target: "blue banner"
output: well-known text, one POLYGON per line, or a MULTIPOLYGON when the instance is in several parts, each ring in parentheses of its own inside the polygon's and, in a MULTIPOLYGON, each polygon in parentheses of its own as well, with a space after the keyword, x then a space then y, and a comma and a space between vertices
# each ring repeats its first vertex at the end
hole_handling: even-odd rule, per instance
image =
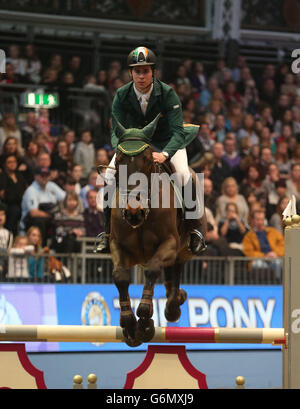
MULTIPOLYGON (((20 324, 79 325, 119 325, 120 312, 118 296, 118 291, 114 285, 71 285, 67 284, 51 285, 26 285, 18 284, 14 285, 4 284, 0 286, 0 324, 20 324)), ((153 300, 154 313, 153 317, 155 326, 209 327, 282 328, 282 286, 238 286, 182 285, 188 295, 188 299, 181 308, 182 313, 178 323, 168 324, 164 316, 164 311, 166 300, 165 289, 163 285, 156 285, 153 300)), ((31 352, 38 351, 118 351, 146 350, 146 344, 133 349, 122 343, 67 343, 28 343, 27 350, 31 352)), ((234 349, 259 349, 280 348, 269 345, 240 344, 186 344, 187 350, 234 349)), ((142 285, 132 285, 129 289, 133 310, 137 309, 142 292, 142 285)))

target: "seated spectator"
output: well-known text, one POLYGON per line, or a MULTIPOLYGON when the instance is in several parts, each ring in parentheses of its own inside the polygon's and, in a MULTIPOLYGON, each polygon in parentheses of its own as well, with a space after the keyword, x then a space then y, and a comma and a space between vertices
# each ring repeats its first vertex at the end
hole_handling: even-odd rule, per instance
POLYGON ((37 132, 34 137, 34 141, 38 146, 39 153, 44 152, 50 154, 51 152, 50 146, 48 144, 48 138, 46 134, 42 132, 37 132))
POLYGON ((289 175, 291 167, 290 161, 288 153, 288 146, 287 142, 283 141, 282 141, 278 143, 274 158, 279 170, 280 176, 281 178, 285 178, 287 179, 289 175))
POLYGON ((83 187, 82 188, 80 192, 80 197, 82 200, 84 205, 84 209, 88 207, 88 203, 86 198, 88 191, 97 189, 96 190, 98 191, 99 189, 98 183, 99 183, 98 177, 98 173, 96 170, 92 170, 89 175, 88 178, 88 184, 83 187))
POLYGON ((287 188, 286 195, 291 198, 293 194, 294 195, 295 195, 297 201, 300 201, 300 164, 295 163, 291 167, 290 177, 286 182, 286 186, 287 188))
MULTIPOLYGON (((269 148, 262 148, 260 154, 260 159, 259 164, 263 178, 266 178, 269 171, 269 169, 270 165, 274 163, 275 161, 272 155, 271 149, 269 148)), ((278 171, 278 177, 279 175, 279 169, 278 171)))
POLYGON ((20 46, 15 44, 13 44, 9 47, 8 54, 6 61, 7 63, 11 64, 14 68, 15 73, 19 76, 21 81, 24 81, 26 72, 26 61, 22 58, 21 57, 20 46))
POLYGON ((37 160, 39 152, 38 150, 38 146, 33 140, 29 141, 25 149, 25 153, 23 159, 23 160, 26 165, 26 171, 23 171, 23 175, 25 179, 28 184, 31 184, 34 178, 34 170, 37 166, 37 160))
POLYGON ((5 70, 6 72, 4 78, 0 77, 1 79, 1 83, 6 84, 15 84, 20 83, 20 79, 21 80, 19 75, 15 73, 15 70, 12 64, 8 63, 6 63, 5 66, 5 70))
POLYGON ((225 116, 221 114, 218 114, 216 117, 215 124, 212 130, 214 132, 215 136, 215 140, 218 142, 223 143, 225 139, 226 135, 225 118, 225 116))
POLYGON ((245 87, 242 96, 242 105, 243 109, 250 113, 251 115, 255 115, 257 114, 260 101, 259 98, 259 92, 253 79, 250 79, 245 81, 245 87))
POLYGON ((241 220, 246 224, 248 219, 249 209, 246 201, 244 197, 239 192, 237 183, 233 177, 229 177, 224 180, 221 190, 222 194, 217 200, 216 220, 218 223, 221 219, 226 217, 226 207, 227 203, 232 202, 236 203, 238 209, 238 213, 241 220))
POLYGON ((283 221, 283 216, 282 214, 285 209, 287 206, 290 200, 287 196, 282 196, 278 202, 276 209, 276 210, 272 215, 269 223, 270 227, 273 227, 279 231, 282 235, 284 234, 283 221))
POLYGON ((207 79, 202 62, 196 60, 193 64, 191 80, 192 85, 194 89, 197 93, 199 93, 205 88, 207 83, 207 79))
POLYGON ((241 105, 242 99, 241 101, 241 96, 239 92, 237 90, 235 82, 230 80, 225 84, 224 97, 225 101, 228 107, 231 103, 237 103, 241 105))
POLYGON ((7 207, 6 216, 6 228, 12 232, 15 237, 18 232, 21 215, 21 204, 24 192, 26 189, 27 185, 22 173, 17 170, 17 159, 14 154, 10 154, 6 156, 3 165, 3 171, 0 175, 0 197, 7 207))
POLYGON ((228 202, 225 208, 226 212, 226 217, 220 220, 218 226, 219 235, 225 238, 230 248, 234 250, 234 251, 231 255, 239 256, 243 256, 242 247, 242 240, 247 230, 245 223, 241 221, 241 220, 238 214, 238 209, 236 203, 232 202, 228 202))
POLYGON ((208 123, 204 122, 202 123, 197 137, 201 144, 202 148, 202 153, 206 152, 210 152, 212 147, 213 146, 215 142, 213 138, 213 135, 209 127, 208 123))
POLYGON ((13 243, 13 234, 9 230, 4 227, 6 222, 6 213, 7 207, 4 203, 0 202, 0 279, 4 278, 7 273, 8 266, 7 251, 12 247, 13 243))
POLYGON ((243 113, 241 107, 238 103, 231 103, 229 107, 227 117, 226 124, 226 128, 228 132, 238 132, 242 126, 243 120, 243 113))
POLYGON ((84 218, 82 213, 78 212, 79 196, 75 193, 67 193, 63 201, 63 205, 60 211, 55 214, 53 222, 54 224, 54 239, 52 243, 52 248, 58 253, 70 253, 79 252, 81 248, 80 244, 76 238, 85 236, 84 218))
POLYGON ((25 147, 27 146, 29 141, 31 141, 34 137, 34 136, 37 131, 37 119, 36 114, 32 111, 31 111, 26 114, 26 120, 24 124, 20 127, 22 138, 22 146, 25 147))
POLYGON ((205 207, 207 207, 212 213, 215 218, 216 212, 216 201, 218 197, 218 195, 213 189, 213 183, 211 179, 205 177, 203 182, 204 194, 204 201, 205 207))
POLYGON ((288 96, 293 97, 296 95, 297 91, 297 87, 295 83, 294 74, 293 74, 289 72, 284 76, 284 82, 280 87, 280 93, 290 95, 288 96))
POLYGON ((50 169, 45 167, 39 167, 35 169, 34 181, 26 190, 23 196, 21 207, 22 209, 22 213, 20 226, 23 231, 27 231, 32 225, 34 225, 40 228, 42 235, 42 241, 44 247, 49 236, 49 231, 52 225, 52 221, 53 211, 55 207, 65 196, 65 192, 58 186, 54 182, 50 181, 50 169))
POLYGON ((228 138, 231 133, 227 133, 226 137, 224 141, 224 151, 223 160, 229 165, 230 169, 232 169, 239 165, 240 161, 241 161, 241 157, 238 152, 236 148, 236 143, 234 139, 232 138, 228 138))
MULTIPOLYGON (((62 189, 67 193, 76 193, 78 196, 78 209, 79 213, 83 213, 84 209, 84 207, 82 199, 81 199, 76 191, 76 180, 70 175, 66 175, 62 181, 62 189)), ((59 205, 60 210, 62 208, 63 202, 60 202, 59 205)))
POLYGON ((261 210, 256 210, 251 217, 252 223, 252 229, 243 237, 243 251, 246 257, 261 258, 266 258, 270 260, 256 260, 251 265, 251 269, 270 269, 274 270, 277 279, 281 279, 282 267, 282 259, 277 259, 284 256, 284 237, 279 231, 272 227, 265 227, 265 213, 261 210))
POLYGON ((41 257, 41 254, 48 253, 48 248, 42 249, 42 239, 41 232, 39 228, 35 226, 31 226, 26 232, 26 236, 28 241, 28 245, 32 245, 34 249, 33 254, 28 257, 28 262, 29 274, 30 278, 43 278, 45 271, 45 257, 41 257))
POLYGON ((97 74, 97 85, 102 86, 107 90, 108 88, 108 78, 106 70, 100 69, 97 74))
POLYGON ((67 69, 72 75, 74 79, 74 86, 77 87, 82 87, 83 85, 83 81, 86 74, 85 69, 84 71, 84 66, 82 63, 81 57, 77 55, 73 55, 70 60, 67 69))
POLYGON ((292 110, 290 109, 285 109, 287 110, 283 111, 282 116, 281 118, 276 120, 274 126, 274 133, 278 136, 280 136, 282 132, 283 128, 284 125, 288 125, 291 126, 291 130, 293 127, 293 117, 292 110))
POLYGON ((206 109, 210 102, 214 91, 219 88, 218 80, 214 77, 211 77, 208 81, 207 86, 201 92, 198 101, 201 108, 206 109))
POLYGON ((88 206, 84 211, 84 222, 86 234, 87 237, 95 237, 104 231, 104 217, 103 212, 98 210, 97 205, 97 200, 98 190, 89 190, 87 193, 86 199, 88 206))
POLYGON ((36 84, 39 84, 41 79, 41 74, 42 64, 38 56, 34 45, 32 44, 27 44, 25 47, 25 56, 26 70, 25 75, 28 82, 36 84))
POLYGON ((100 165, 108 166, 110 161, 107 153, 106 149, 102 148, 98 148, 96 151, 95 164, 96 167, 100 165))
POLYGON ((13 247, 9 250, 8 267, 8 271, 7 278, 29 278, 28 259, 28 255, 34 251, 34 246, 28 244, 28 240, 26 236, 17 236, 14 241, 13 247))
POLYGON ((227 177, 231 176, 231 169, 229 165, 223 158, 224 151, 223 144, 218 142, 217 142, 213 145, 212 150, 212 152, 214 156, 214 165, 211 172, 211 178, 213 182, 214 190, 218 193, 220 193, 222 183, 227 177))
POLYGON ((63 138, 62 139, 66 141, 68 145, 70 153, 73 154, 75 149, 76 143, 75 144, 76 138, 75 131, 71 129, 67 129, 63 134, 63 138))
POLYGON ((70 170, 69 173, 71 177, 75 180, 75 191, 79 196, 82 187, 80 183, 80 182, 82 179, 82 166, 75 163, 75 164, 72 165, 70 170))
POLYGON ((12 137, 16 138, 19 143, 20 147, 22 145, 21 134, 21 133, 16 123, 15 119, 14 114, 10 113, 5 113, 7 114, 4 114, 1 122, 0 133, 0 149, 2 152, 4 142, 8 137, 12 137))
POLYGON ((248 190, 250 189, 254 190, 254 193, 258 201, 260 201, 263 206, 267 205, 266 204, 266 193, 263 187, 262 186, 262 180, 259 166, 253 163, 248 167, 248 168, 246 177, 242 183, 240 187, 240 193, 245 196, 246 196, 248 190))
POLYGON ((74 158, 74 162, 82 166, 82 178, 86 180, 91 170, 94 165, 95 159, 95 150, 90 131, 86 130, 81 132, 80 139, 75 149, 74 158))
POLYGON ((0 166, 3 170, 3 164, 6 158, 6 156, 12 154, 16 156, 18 169, 20 172, 24 172, 28 169, 24 160, 23 151, 19 144, 19 143, 15 137, 8 137, 3 144, 2 153, 0 156, 0 166))
POLYGON ((246 114, 243 119, 242 128, 238 131, 237 136, 239 140, 245 137, 249 137, 252 145, 258 144, 259 140, 258 136, 255 131, 255 121, 253 115, 249 114, 246 114))
POLYGON ((73 160, 72 154, 70 153, 68 145, 66 141, 62 139, 59 139, 55 145, 51 154, 51 168, 58 171, 59 174, 63 173, 61 174, 67 175, 69 169, 71 168, 73 160))

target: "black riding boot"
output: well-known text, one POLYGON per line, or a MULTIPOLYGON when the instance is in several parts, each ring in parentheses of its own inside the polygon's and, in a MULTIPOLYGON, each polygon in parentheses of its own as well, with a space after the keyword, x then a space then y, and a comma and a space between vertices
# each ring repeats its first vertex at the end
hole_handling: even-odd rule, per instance
MULTIPOLYGON (((195 211, 197 206, 193 209, 189 208, 187 208, 185 203, 185 222, 190 232, 190 237, 189 248, 190 250, 193 254, 198 255, 205 250, 207 246, 206 247, 205 239, 201 231, 201 223, 200 219, 196 218, 197 219, 192 219, 186 218, 187 212, 195 211)), ((195 201, 197 197, 196 192, 196 187, 193 181, 192 182, 192 200, 195 201)))
POLYGON ((108 205, 103 211, 104 215, 104 225, 105 231, 101 233, 97 236, 100 240, 98 242, 95 252, 105 253, 109 253, 110 251, 109 245, 110 229, 110 225, 111 209, 108 205))

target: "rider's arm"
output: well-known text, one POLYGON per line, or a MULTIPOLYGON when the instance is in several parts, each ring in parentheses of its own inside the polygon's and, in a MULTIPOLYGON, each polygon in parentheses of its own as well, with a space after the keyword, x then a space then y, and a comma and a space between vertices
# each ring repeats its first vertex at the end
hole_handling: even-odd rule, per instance
POLYGON ((180 149, 184 147, 185 137, 184 133, 183 122, 182 107, 181 102, 178 96, 172 88, 168 93, 166 103, 166 114, 168 122, 170 134, 170 139, 166 146, 162 149, 169 154, 169 157, 171 157, 180 149))
MULTIPOLYGON (((126 115, 121 103, 120 98, 118 92, 117 92, 114 98, 112 105, 112 113, 123 126, 126 127, 126 115)), ((111 145, 115 150, 118 144, 118 139, 119 139, 116 133, 116 124, 114 118, 112 118, 111 142, 111 145)))

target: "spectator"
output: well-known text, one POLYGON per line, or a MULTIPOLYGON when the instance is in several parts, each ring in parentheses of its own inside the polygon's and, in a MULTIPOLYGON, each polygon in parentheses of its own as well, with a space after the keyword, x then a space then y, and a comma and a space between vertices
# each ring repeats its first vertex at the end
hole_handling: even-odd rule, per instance
POLYGON ((26 121, 20 129, 21 130, 22 146, 25 147, 27 146, 29 141, 31 141, 34 137, 34 136, 37 131, 37 119, 36 114, 32 111, 31 111, 26 114, 26 121))
POLYGON ((38 167, 35 171, 34 181, 26 190, 23 196, 21 207, 22 209, 22 213, 20 226, 23 231, 27 231, 33 224, 41 229, 43 246, 45 246, 46 242, 49 237, 49 231, 51 227, 52 217, 55 206, 65 197, 65 192, 58 186, 54 182, 50 181, 50 169, 45 167, 38 167))
POLYGON ((225 238, 228 243, 230 248, 233 250, 231 256, 243 256, 242 248, 243 250, 242 241, 243 237, 247 231, 245 223, 241 221, 241 220, 238 214, 238 209, 236 203, 232 202, 228 202, 225 208, 226 212, 226 217, 221 219, 219 222, 218 228, 220 236, 225 238))
POLYGON ((297 91, 297 87, 295 84, 294 76, 292 73, 288 72, 284 77, 284 82, 280 87, 280 93, 290 95, 288 96, 293 97, 296 95, 297 91))
POLYGON ((11 84, 20 83, 21 80, 19 75, 15 73, 15 70, 12 64, 8 63, 6 63, 5 67, 5 71, 6 71, 4 79, 1 80, 1 83, 6 84, 11 84))
POLYGON ((34 170, 37 165, 37 160, 39 152, 38 150, 38 146, 35 141, 31 140, 26 147, 25 152, 23 159, 25 164, 26 164, 26 171, 23 171, 23 175, 28 185, 31 184, 34 178, 34 170))
POLYGON ((107 72, 105 70, 101 69, 98 71, 97 78, 97 85, 101 86, 102 87, 107 90, 108 88, 108 79, 107 72))
POLYGON ((290 200, 287 196, 282 196, 278 202, 276 209, 276 211, 272 214, 269 225, 279 231, 282 235, 284 234, 283 221, 283 216, 282 214, 285 209, 287 206, 290 200))
POLYGON ((191 82, 187 75, 187 73, 186 69, 184 65, 179 65, 178 69, 177 67, 175 83, 177 85, 185 84, 189 87, 191 87, 191 82))
POLYGON ((22 172, 26 171, 27 167, 25 162, 24 160, 23 151, 19 144, 19 143, 15 137, 8 137, 5 141, 2 148, 2 153, 0 156, 0 167, 3 168, 3 164, 5 159, 8 154, 13 154, 16 156, 18 164, 18 169, 21 173, 22 172))
POLYGON ((258 144, 259 140, 258 136, 255 131, 255 121, 253 115, 249 114, 246 114, 243 119, 242 128, 238 131, 237 135, 238 139, 243 139, 241 138, 249 137, 252 145, 258 144))
POLYGON ((241 105, 242 101, 240 93, 237 91, 236 84, 234 81, 228 81, 225 85, 224 98, 227 106, 228 106, 233 103, 237 103, 241 105))
POLYGON ((204 69, 203 63, 199 61, 194 61, 192 71, 193 73, 191 77, 191 82, 195 92, 197 93, 201 93, 201 91, 205 88, 206 88, 207 83, 207 79, 205 74, 204 69))
POLYGON ((226 128, 228 132, 238 132, 241 127, 242 127, 243 117, 243 113, 241 107, 238 103, 231 103, 228 110, 228 114, 226 122, 226 128))
POLYGON ((72 165, 69 174, 70 172, 71 177, 75 180, 75 191, 79 196, 82 187, 81 186, 80 182, 82 179, 82 166, 75 163, 75 164, 72 165))
MULTIPOLYGON (((83 201, 82 200, 79 196, 76 191, 76 180, 70 175, 68 175, 63 179, 62 188, 66 193, 76 193, 78 196, 78 209, 77 209, 79 213, 83 213, 84 209, 83 201)), ((63 206, 63 201, 59 203, 59 208, 61 209, 62 204, 63 206)))
POLYGON ((274 157, 279 170, 280 176, 283 178, 288 178, 288 176, 290 172, 291 166, 288 153, 288 144, 284 141, 282 141, 278 143, 276 151, 274 157))
POLYGON ((45 271, 45 257, 41 257, 41 254, 48 253, 48 248, 42 249, 42 237, 41 232, 39 228, 35 226, 31 226, 26 232, 26 236, 28 241, 28 245, 33 246, 33 254, 28 257, 28 262, 29 274, 30 278, 43 278, 45 271))
POLYGON ((61 54, 56 54, 52 55, 50 60, 49 69, 55 71, 56 73, 56 80, 59 81, 61 80, 64 70, 64 68, 61 54))
POLYGON ((82 87, 83 85, 84 75, 85 77, 86 73, 83 68, 82 64, 81 57, 77 55, 73 55, 75 56, 72 56, 70 61, 69 63, 68 70, 72 75, 74 79, 74 86, 77 87, 82 87))
POLYGON ((66 129, 64 133, 63 134, 62 139, 66 141, 68 145, 69 151, 72 155, 73 154, 75 149, 76 143, 75 144, 76 138, 75 131, 72 129, 66 129))
POLYGON ((262 186, 262 180, 259 166, 256 164, 252 163, 248 168, 247 172, 247 176, 246 178, 242 183, 240 187, 240 191, 245 197, 249 189, 253 189, 255 195, 260 202, 264 205, 265 205, 265 191, 262 186))
POLYGON ((98 150, 97 148, 95 160, 95 165, 96 167, 100 165, 108 166, 110 161, 106 150, 103 148, 99 148, 98 150))
POLYGON ((28 244, 28 240, 26 236, 17 236, 14 241, 14 243, 12 247, 9 251, 8 267, 8 271, 7 278, 29 278, 28 259, 28 255, 34 251, 34 246, 28 244))
POLYGON ((82 188, 80 192, 80 196, 83 201, 84 207, 86 208, 88 207, 88 203, 86 197, 89 190, 95 190, 95 188, 98 192, 98 185, 97 187, 98 181, 98 173, 96 170, 92 170, 89 175, 88 178, 88 183, 82 188))
POLYGON ((88 206, 84 211, 84 219, 86 235, 88 237, 95 237, 99 234, 104 231, 104 217, 103 212, 98 210, 97 205, 97 200, 98 190, 89 190, 87 193, 86 199, 88 206))
POLYGON ((6 218, 7 206, 2 202, 0 202, 0 250, 7 250, 11 248, 13 243, 13 235, 11 231, 4 227, 6 223, 6 218))
POLYGON ((77 242, 77 238, 85 236, 84 219, 82 214, 78 210, 79 198, 77 194, 71 192, 66 194, 65 198, 63 200, 63 205, 60 211, 55 214, 54 221, 54 239, 52 245, 53 249, 58 253, 70 253, 79 252, 81 247, 79 242, 77 242))
POLYGON ((259 96, 261 101, 273 107, 275 106, 275 103, 278 97, 274 80, 270 78, 265 80, 262 86, 262 88, 259 96))
POLYGON ((220 193, 222 183, 227 177, 231 176, 231 169, 228 163, 223 158, 224 152, 224 148, 222 144, 218 142, 217 142, 213 145, 212 150, 212 152, 214 156, 214 165, 211 172, 211 178, 213 182, 214 190, 218 193, 220 193))
POLYGON ((21 134, 21 133, 16 123, 15 116, 11 113, 5 113, 2 119, 0 130, 0 149, 2 150, 4 142, 8 137, 12 137, 16 138, 20 145, 21 146, 22 145, 21 134))
POLYGON ((80 139, 75 149, 74 160, 76 163, 82 166, 82 178, 86 180, 91 170, 94 165, 95 159, 95 150, 90 131, 86 130, 81 132, 80 139))
POLYGON ((213 138, 212 132, 210 131, 208 123, 204 122, 201 125, 198 135, 198 140, 200 141, 202 148, 202 153, 210 151, 215 142, 213 138))
POLYGON ((218 81, 216 78, 212 77, 208 80, 207 88, 205 88, 201 91, 198 102, 199 102, 200 107, 201 107, 204 109, 208 106, 212 98, 212 96, 215 90, 218 89, 218 81))
POLYGON ((19 76, 21 80, 25 80, 24 79, 26 72, 26 63, 24 59, 20 57, 20 49, 19 45, 13 44, 9 47, 8 56, 6 62, 12 65, 14 69, 14 72, 19 76))
POLYGON ((216 201, 218 196, 216 192, 213 189, 213 184, 212 180, 208 178, 204 178, 203 186, 204 188, 204 199, 205 207, 207 207, 212 213, 215 218, 216 212, 216 201))
POLYGON ((259 165, 261 170, 262 176, 264 178, 265 178, 269 170, 270 165, 274 163, 275 162, 273 157, 271 149, 266 147, 261 149, 259 165))
POLYGON ((291 199, 292 195, 295 195, 297 201, 299 201, 300 199, 300 164, 293 164, 291 167, 290 178, 286 181, 287 191, 286 193, 291 199))
POLYGON ((72 166, 73 158, 69 150, 69 149, 68 145, 66 141, 62 139, 59 139, 53 149, 51 156, 51 168, 57 170, 59 174, 62 174, 67 175, 68 171, 71 167, 72 166))
POLYGON ((221 196, 217 200, 217 205, 216 220, 218 223, 221 219, 226 217, 226 206, 228 202, 232 202, 236 203, 238 209, 238 213, 241 220, 246 224, 248 219, 249 209, 247 203, 244 196, 240 195, 238 189, 238 185, 233 177, 229 177, 224 180, 222 185, 221 196))
POLYGON ((216 116, 215 123, 215 124, 212 130, 214 132, 215 136, 215 141, 223 143, 224 141, 226 136, 225 117, 223 114, 219 114, 216 116))
POLYGON ((251 269, 266 269, 271 268, 275 273, 277 279, 281 279, 282 265, 282 260, 277 258, 284 256, 284 237, 279 231, 272 227, 265 227, 265 214, 263 210, 258 210, 253 213, 251 220, 252 220, 252 229, 243 237, 243 251, 246 257, 261 258, 266 258, 270 260, 256 260, 251 264, 251 269))
POLYGON ((40 60, 38 56, 34 45, 32 44, 27 44, 25 47, 25 56, 26 70, 25 74, 26 78, 30 83, 39 84, 41 79, 41 73, 42 65, 40 60))
POLYGON ((266 201, 267 217, 269 218, 272 213, 274 212, 276 207, 278 203, 279 197, 276 190, 276 184, 280 179, 280 175, 278 167, 276 163, 270 163, 268 169, 268 171, 262 183, 262 187, 265 192, 266 196, 266 201))
POLYGON ((238 153, 236 149, 236 144, 234 140, 234 139, 228 137, 229 133, 228 133, 224 142, 224 151, 223 160, 229 165, 230 169, 234 169, 233 168, 238 166, 241 160, 241 156, 238 153))
POLYGON ((26 188, 26 182, 21 173, 17 169, 17 159, 14 154, 10 154, 6 156, 3 165, 3 171, 0 175, 0 194, 1 198, 7 207, 6 216, 6 228, 12 232, 15 237, 18 232, 19 224, 21 216, 21 204, 23 195, 26 188))

